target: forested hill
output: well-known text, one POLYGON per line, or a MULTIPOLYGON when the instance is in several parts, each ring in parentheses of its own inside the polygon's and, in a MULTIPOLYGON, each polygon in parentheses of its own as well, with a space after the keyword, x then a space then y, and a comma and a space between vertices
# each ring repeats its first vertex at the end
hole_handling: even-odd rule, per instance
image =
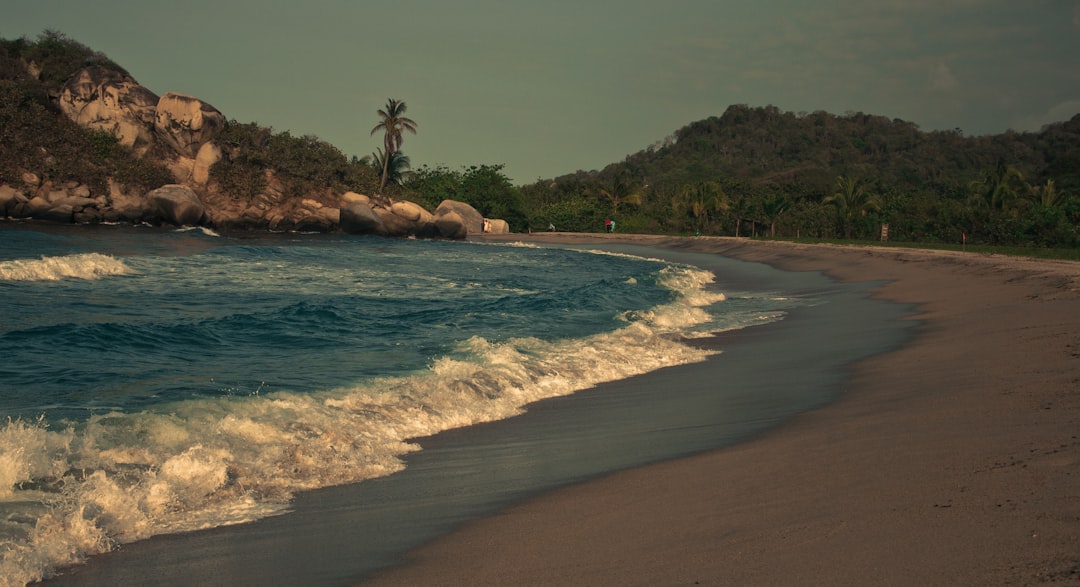
POLYGON ((1044 184, 1047 179, 1055 179, 1058 189, 1075 192, 1080 186, 1080 113, 1067 122, 1051 125, 1037 133, 1007 133, 989 136, 965 136, 961 130, 925 132, 909 121, 859 113, 837 116, 822 111, 796 114, 771 106, 756 108, 735 104, 721 116, 698 121, 681 128, 660 147, 653 146, 627 158, 621 165, 633 175, 647 178, 652 183, 681 183, 720 179, 776 188, 794 195, 825 195, 832 192, 837 176, 855 176, 872 183, 880 192, 965 187, 1003 162, 1017 169, 1031 184, 1044 184))
POLYGON ((1080 114, 1067 121, 1051 124, 1036 133, 1009 132, 984 136, 965 135, 961 129, 925 132, 911 122, 868 114, 792 113, 770 106, 731 105, 721 116, 690 123, 665 139, 599 171, 575 173, 523 187, 531 218, 549 218, 570 230, 593 230, 608 216, 617 215, 625 229, 646 232, 697 232, 702 234, 877 238, 882 224, 890 224, 896 240, 957 242, 964 236, 970 242, 1080 246, 1080 114))

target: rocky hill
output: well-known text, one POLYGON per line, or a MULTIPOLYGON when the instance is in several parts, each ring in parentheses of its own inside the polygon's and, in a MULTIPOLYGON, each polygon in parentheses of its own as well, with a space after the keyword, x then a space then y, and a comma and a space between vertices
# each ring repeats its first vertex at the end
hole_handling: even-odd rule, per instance
POLYGON ((370 171, 362 164, 348 162, 338 150, 311 137, 296 138, 232 121, 216 108, 194 96, 171 92, 158 96, 105 57, 56 33, 46 33, 37 41, 0 41, 0 217, 67 223, 117 222, 206 226, 227 230, 343 231, 365 234, 458 238, 483 231, 506 231, 505 222, 486 220, 468 204, 446 200, 431 212, 414 203, 358 193, 372 184, 370 171))

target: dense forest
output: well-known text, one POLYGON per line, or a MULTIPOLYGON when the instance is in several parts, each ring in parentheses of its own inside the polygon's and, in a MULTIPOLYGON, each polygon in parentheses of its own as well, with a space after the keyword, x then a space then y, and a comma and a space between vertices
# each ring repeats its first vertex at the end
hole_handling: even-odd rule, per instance
POLYGON ((668 138, 598 172, 579 172, 521 188, 531 219, 548 220, 567 230, 597 230, 613 214, 627 231, 831 238, 878 239, 882 224, 889 224, 889 239, 902 241, 967 242, 1073 247, 1080 243, 1080 116, 1048 126, 1038 133, 1007 133, 991 136, 965 136, 960 130, 924 132, 911 122, 864 114, 790 113, 775 108, 733 105, 721 115, 687 125, 668 138))
MULTIPOLYGON (((733 105, 718 116, 688 124, 666 138, 601 170, 581 171, 520 186, 511 185, 500 164, 480 163, 457 170, 416 165, 402 152, 393 152, 391 162, 383 161, 378 151, 367 157, 347 157, 335 147, 313 136, 296 137, 253 123, 230 122, 219 139, 230 154, 210 170, 218 186, 240 198, 255 198, 266 188, 264 171, 271 168, 293 198, 318 189, 375 193, 431 207, 448 198, 468 202, 487 217, 506 219, 514 231, 543 230, 553 223, 560 231, 604 231, 605 218, 615 219, 619 232, 866 239, 877 239, 887 224, 889 240, 1072 247, 1080 246, 1080 115, 1034 132, 969 137, 960 130, 926 132, 907 121, 860 113, 790 113, 771 106, 733 105), (380 176, 388 171, 389 181, 380 189, 380 176)), ((136 158, 107 133, 86 130, 67 120, 53 102, 59 87, 76 71, 91 64, 124 71, 102 54, 48 30, 36 40, 0 40, 0 183, 17 184, 28 169, 56 181, 79 181, 101 189, 109 179, 149 190, 171 180, 168 169, 151 157, 136 158)))

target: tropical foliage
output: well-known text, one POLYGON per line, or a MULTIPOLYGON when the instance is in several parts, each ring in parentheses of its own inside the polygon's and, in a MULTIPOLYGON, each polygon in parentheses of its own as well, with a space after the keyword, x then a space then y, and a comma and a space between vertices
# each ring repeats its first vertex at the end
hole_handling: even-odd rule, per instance
POLYGON ((988 136, 965 136, 960 130, 923 132, 911 122, 864 114, 788 113, 771 106, 756 108, 735 104, 725 114, 689 124, 663 140, 599 171, 583 171, 523 186, 531 226, 546 226, 548 218, 564 218, 570 209, 578 216, 562 223, 570 229, 599 230, 589 196, 607 189, 617 177, 632 178, 641 188, 639 206, 618 206, 619 226, 643 231, 748 236, 876 239, 888 223, 890 240, 960 242, 962 234, 972 243, 1080 247, 1080 115, 1032 134, 1011 132, 988 136))
POLYGON ((379 194, 383 191, 389 179, 390 170, 389 166, 395 159, 394 155, 399 151, 403 143, 405 132, 416 133, 417 127, 416 122, 404 115, 407 109, 406 102, 394 99, 388 99, 386 106, 376 112, 381 120, 371 131, 371 135, 383 132, 382 167, 382 173, 379 188, 379 194))

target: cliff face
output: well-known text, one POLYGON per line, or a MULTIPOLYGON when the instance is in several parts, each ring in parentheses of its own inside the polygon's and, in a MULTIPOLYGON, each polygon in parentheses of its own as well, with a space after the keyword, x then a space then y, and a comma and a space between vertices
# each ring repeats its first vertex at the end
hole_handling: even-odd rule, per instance
POLYGON ((108 132, 140 158, 152 159, 167 165, 176 183, 136 194, 126 186, 111 181, 108 193, 94 193, 89 186, 75 182, 57 183, 42 179, 34 169, 23 174, 21 185, 0 184, 0 217, 79 223, 122 222, 185 225, 199 224, 229 230, 288 230, 322 232, 339 231, 390 236, 431 236, 457 239, 482 230, 465 220, 474 216, 461 213, 460 202, 432 214, 414 204, 369 198, 355 193, 336 193, 330 187, 318 188, 300 197, 286 195, 272 169, 265 170, 265 187, 252 198, 236 198, 214 183, 209 170, 227 155, 216 141, 228 122, 222 112, 196 97, 170 92, 160 97, 125 74, 96 65, 78 71, 63 86, 56 99, 62 114, 83 127, 108 132))

